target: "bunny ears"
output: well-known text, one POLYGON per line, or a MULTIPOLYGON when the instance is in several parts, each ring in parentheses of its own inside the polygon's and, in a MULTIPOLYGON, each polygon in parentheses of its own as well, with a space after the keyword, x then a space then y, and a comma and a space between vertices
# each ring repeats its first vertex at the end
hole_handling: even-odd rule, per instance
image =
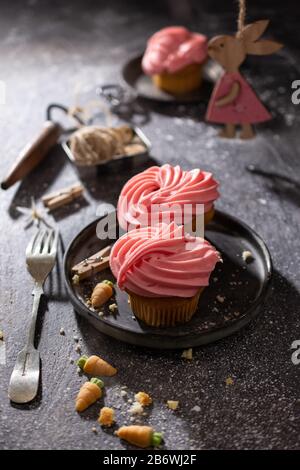
POLYGON ((277 42, 269 40, 259 40, 259 39, 266 29, 269 23, 269 20, 261 20, 245 26, 237 34, 237 38, 242 41, 248 54, 259 55, 267 55, 276 52, 281 49, 283 45, 277 42))

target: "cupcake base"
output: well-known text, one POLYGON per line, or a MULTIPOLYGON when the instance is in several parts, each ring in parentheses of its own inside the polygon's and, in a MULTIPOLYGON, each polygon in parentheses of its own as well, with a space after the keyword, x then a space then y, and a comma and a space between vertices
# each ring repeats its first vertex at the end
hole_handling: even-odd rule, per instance
POLYGON ((152 80, 155 85, 159 88, 171 94, 178 95, 185 94, 193 91, 199 88, 202 82, 202 64, 192 64, 185 67, 177 72, 173 73, 165 73, 154 75, 152 76, 152 80))
MULTIPOLYGON (((213 219, 215 212, 215 210, 213 206, 208 212, 204 213, 204 229, 208 223, 213 219)), ((196 230, 196 228, 197 216, 194 216, 192 220, 192 229, 194 233, 196 230)))
POLYGON ((148 325, 156 327, 167 327, 188 322, 194 314, 197 308, 199 298, 205 287, 201 287, 195 296, 189 298, 171 297, 144 297, 128 291, 131 308, 136 317, 148 325))

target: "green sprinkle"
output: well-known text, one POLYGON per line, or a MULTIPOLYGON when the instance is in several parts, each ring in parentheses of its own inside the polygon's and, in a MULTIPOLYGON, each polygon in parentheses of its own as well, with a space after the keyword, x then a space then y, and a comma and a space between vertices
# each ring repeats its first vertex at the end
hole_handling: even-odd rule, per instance
POLYGON ((87 360, 88 360, 88 356, 84 355, 80 357, 76 363, 78 367, 79 366, 83 371, 83 369, 85 365, 87 360))
POLYGON ((103 388, 104 386, 104 382, 101 380, 97 378, 92 378, 91 377, 90 382, 96 384, 99 388, 103 388))
POLYGON ((153 432, 151 439, 151 445, 155 447, 160 445, 163 439, 163 436, 161 432, 153 432))
POLYGON ((108 280, 105 280, 101 282, 104 283, 108 285, 112 288, 114 287, 113 283, 112 282, 108 280))

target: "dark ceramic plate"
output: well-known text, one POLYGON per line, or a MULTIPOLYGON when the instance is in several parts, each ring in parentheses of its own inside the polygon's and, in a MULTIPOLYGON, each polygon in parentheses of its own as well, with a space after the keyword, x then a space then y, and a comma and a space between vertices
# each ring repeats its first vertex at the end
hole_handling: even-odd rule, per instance
POLYGON ((206 102, 208 101, 212 91, 212 86, 220 76, 222 72, 221 66, 209 60, 204 66, 203 71, 203 82, 201 87, 197 90, 188 94, 177 96, 175 96, 158 89, 153 83, 150 77, 145 75, 141 67, 142 56, 138 56, 130 60, 123 66, 122 73, 123 78, 127 85, 140 97, 153 100, 166 102, 181 103, 201 102, 202 101, 206 102))
MULTIPOLYGON (((250 227, 229 215, 216 210, 214 221, 206 228, 206 238, 218 248, 223 258, 223 264, 219 263, 212 274, 210 285, 204 292, 200 298, 197 312, 189 323, 175 327, 165 328, 159 328, 149 327, 134 318, 128 303, 128 295, 117 288, 115 297, 108 304, 115 302, 118 306, 118 310, 115 315, 111 314, 107 305, 103 308, 104 316, 99 317, 98 312, 92 310, 85 303, 84 299, 90 296, 93 286, 98 282, 105 279, 114 280, 111 272, 107 270, 82 283, 78 286, 74 286, 71 281, 71 267, 97 251, 112 241, 97 239, 96 230, 97 224, 101 219, 93 222, 81 231, 70 244, 65 254, 64 265, 64 272, 67 291, 75 310, 90 321, 96 329, 117 339, 137 345, 163 349, 184 348, 202 345, 221 339, 239 330, 258 314, 261 305, 266 296, 270 282, 272 271, 272 265, 269 252, 264 242, 250 227), (244 250, 251 251, 254 258, 252 262, 247 264, 241 256, 244 250)), ((98 235, 102 231, 98 225, 98 235)))

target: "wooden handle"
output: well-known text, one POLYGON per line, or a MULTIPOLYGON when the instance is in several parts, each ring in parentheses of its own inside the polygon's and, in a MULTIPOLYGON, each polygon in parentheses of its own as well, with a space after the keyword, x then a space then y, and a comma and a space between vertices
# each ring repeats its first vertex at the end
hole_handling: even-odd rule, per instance
POLYGON ((42 161, 49 151, 57 142, 62 132, 62 127, 58 124, 50 121, 46 121, 43 126, 43 128, 39 134, 27 145, 22 150, 16 162, 11 169, 8 175, 1 184, 1 189, 7 189, 17 182, 23 179, 28 174, 42 161))

